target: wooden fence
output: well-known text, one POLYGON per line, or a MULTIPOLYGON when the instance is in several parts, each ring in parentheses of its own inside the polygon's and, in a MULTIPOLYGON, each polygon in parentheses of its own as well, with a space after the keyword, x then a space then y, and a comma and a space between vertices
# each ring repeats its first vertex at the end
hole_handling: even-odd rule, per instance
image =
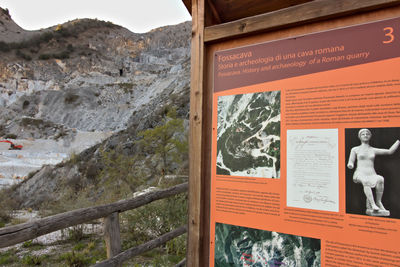
MULTIPOLYGON (((2 228, 0 228, 0 248, 6 247, 30 240, 45 234, 102 218, 104 218, 104 236, 106 244, 108 259, 95 265, 96 267, 105 266, 119 266, 125 261, 131 258, 161 245, 183 234, 187 231, 187 226, 182 226, 151 241, 125 251, 121 253, 120 227, 118 213, 138 208, 154 201, 162 199, 188 191, 188 183, 184 183, 166 189, 149 192, 128 200, 122 200, 114 203, 79 209, 39 219, 35 221, 2 228)), ((181 261, 177 266, 184 266, 185 262, 181 261)))

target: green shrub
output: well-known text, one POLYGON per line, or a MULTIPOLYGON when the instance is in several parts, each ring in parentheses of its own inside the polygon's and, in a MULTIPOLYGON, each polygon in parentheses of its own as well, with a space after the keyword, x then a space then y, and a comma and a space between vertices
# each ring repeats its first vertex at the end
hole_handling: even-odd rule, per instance
POLYGON ((11 16, 9 12, 9 9, 7 8, 3 9, 2 10, 3 14, 10 18, 11 18, 11 16))
POLYGON ((11 215, 13 210, 17 208, 18 204, 16 200, 16 199, 8 197, 10 196, 11 189, 3 189, 1 190, 0 191, 0 208, 1 206, 0 213, 0 222, 4 227, 5 223, 9 223, 13 219, 11 215))
POLYGON ((135 192, 139 186, 143 184, 144 180, 144 175, 140 167, 136 165, 138 157, 136 155, 132 156, 124 154, 122 150, 119 147, 115 149, 107 152, 105 151, 101 151, 101 161, 104 166, 99 175, 99 178, 102 182, 102 184, 114 197, 108 200, 115 201, 119 199, 124 198, 135 192))
POLYGON ((67 51, 72 52, 74 51, 74 48, 72 44, 68 44, 67 47, 67 51))
POLYGON ((15 55, 23 59, 28 61, 32 60, 32 57, 24 53, 20 50, 16 50, 15 54, 17 54, 15 55))
POLYGON ((59 39, 62 37, 66 38, 71 36, 72 35, 71 31, 67 28, 65 28, 60 25, 59 25, 56 30, 55 32, 55 36, 58 40, 59 39))
POLYGON ((68 236, 69 240, 76 242, 81 241, 83 238, 84 240, 85 235, 83 231, 83 225, 76 225, 78 226, 74 226, 68 229, 68 236))
POLYGON ((4 265, 13 263, 17 261, 18 260, 18 256, 17 258, 15 250, 12 249, 1 253, 0 254, 0 266, 4 266, 4 265))
POLYGON ((47 54, 41 54, 39 57, 40 60, 47 60, 52 58, 61 59, 66 59, 70 57, 70 52, 66 50, 67 51, 59 52, 61 53, 47 54))
MULTIPOLYGON (((187 223, 187 194, 179 194, 179 195, 156 201, 140 208, 130 211, 121 214, 122 220, 127 222, 122 227, 127 236, 123 244, 124 250, 143 243, 169 232, 187 223)), ((178 241, 174 241, 168 245, 168 249, 171 254, 184 255, 185 251, 185 239, 178 239, 178 241)))
POLYGON ((30 172, 29 172, 26 179, 27 180, 31 178, 41 170, 35 170, 30 172))
POLYGON ((41 265, 43 261, 47 258, 48 258, 48 255, 39 255, 41 256, 33 255, 26 255, 24 256, 23 256, 22 260, 21 260, 24 265, 33 266, 37 265, 41 265))
POLYGON ((68 104, 74 103, 75 101, 79 99, 79 95, 77 95, 69 92, 65 95, 64 100, 64 102, 68 104))
POLYGON ((124 93, 128 93, 133 91, 132 90, 134 85, 133 83, 120 83, 118 84, 120 88, 124 90, 124 93))
POLYGON ((32 246, 33 242, 34 241, 31 240, 24 242, 22 245, 23 248, 27 248, 32 246))
POLYGON ((31 250, 39 250, 43 248, 45 246, 39 243, 33 242, 33 240, 29 240, 29 241, 24 242, 21 247, 24 248, 29 248, 31 250))
POLYGON ((0 41, 0 51, 5 52, 9 52, 11 49, 9 44, 4 42, 0 41))
POLYGON ((174 165, 182 163, 188 156, 188 143, 183 122, 183 119, 178 118, 176 109, 169 106, 164 106, 161 117, 162 124, 155 127, 138 133, 138 137, 143 137, 137 142, 145 153, 152 154, 159 158, 159 160, 152 160, 149 167, 147 168, 154 169, 161 165, 161 171, 162 175, 172 173, 174 165))
POLYGON ((90 257, 86 257, 83 253, 73 251, 71 252, 70 252, 63 254, 59 257, 59 261, 65 261, 66 265, 70 267, 81 267, 88 266, 91 262, 91 261, 90 257))
POLYGON ((6 139, 17 139, 17 135, 15 134, 8 134, 3 137, 6 139))
POLYGON ((184 235, 178 237, 171 240, 167 242, 165 246, 167 254, 172 255, 174 255, 178 257, 178 259, 182 259, 186 254, 186 241, 187 237, 185 233, 184 235))
POLYGON ((37 38, 33 38, 34 42, 36 45, 40 45, 40 43, 46 43, 50 41, 52 38, 53 40, 54 34, 51 32, 46 32, 42 34, 37 38))
POLYGON ((52 55, 54 58, 59 59, 66 59, 70 57, 70 52, 68 51, 62 51, 64 52, 57 53, 52 55))
POLYGON ((82 250, 87 246, 83 243, 79 243, 75 245, 73 249, 75 251, 81 251, 82 250))
MULTIPOLYGON (((150 257, 151 259, 148 266, 166 267, 175 266, 181 259, 182 261, 182 257, 176 255, 172 255, 161 253, 155 249, 154 251, 156 251, 150 257)), ((138 265, 141 266, 143 265, 138 265)))
POLYGON ((6 224, 7 223, 11 221, 11 217, 10 212, 11 211, 7 210, 0 209, 0 221, 1 227, 4 227, 6 224))
POLYGON ((47 60, 51 58, 53 56, 49 54, 41 54, 40 56, 39 54, 39 59, 42 60, 47 60))
MULTIPOLYGON (((77 37, 77 35, 91 28, 106 27, 118 27, 113 24, 108 22, 98 21, 77 21, 74 25, 65 27, 61 26, 56 28, 59 30, 53 31, 47 31, 43 33, 33 36, 31 39, 20 42, 11 42, 13 43, 0 42, 0 52, 9 52, 10 50, 27 48, 32 49, 32 47, 40 47, 42 43, 48 43, 50 40, 55 39, 59 40, 63 38, 73 37, 77 37)), ((59 53, 54 55, 44 54, 39 59, 45 60, 54 57, 63 59, 68 58, 69 54, 73 51, 73 47, 67 47, 67 51, 59 53)), ((26 55, 28 59, 30 57, 26 55)))

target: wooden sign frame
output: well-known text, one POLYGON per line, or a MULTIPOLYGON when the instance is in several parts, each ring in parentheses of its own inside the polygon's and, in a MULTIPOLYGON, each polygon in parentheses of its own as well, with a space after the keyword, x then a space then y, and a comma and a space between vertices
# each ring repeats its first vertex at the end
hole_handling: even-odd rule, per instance
MULTIPOLYGON (((201 267, 209 265, 210 221, 211 142, 212 122, 213 68, 213 58, 216 51, 224 50, 248 45, 318 32, 396 17, 400 17, 400 0, 365 0, 361 1, 349 0, 316 0, 299 5, 251 17, 247 17, 231 22, 206 27, 208 18, 217 12, 212 9, 212 0, 183 0, 185 4, 191 12, 192 16, 191 88, 190 133, 190 159, 188 242, 187 247, 187 266, 196 266, 201 267)), ((236 1, 231 1, 233 5, 236 1)))

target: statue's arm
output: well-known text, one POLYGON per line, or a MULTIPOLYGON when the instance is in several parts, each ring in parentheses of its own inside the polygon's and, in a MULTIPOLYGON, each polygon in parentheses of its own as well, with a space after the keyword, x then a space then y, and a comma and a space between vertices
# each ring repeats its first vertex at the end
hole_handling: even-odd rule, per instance
POLYGON ((354 168, 354 164, 356 156, 356 150, 355 152, 356 148, 354 146, 351 150, 350 155, 347 166, 349 169, 353 169, 354 168))
POLYGON ((390 155, 394 153, 398 148, 400 145, 400 141, 398 140, 396 140, 394 144, 388 149, 375 149, 377 155, 390 155))
POLYGON ((393 154, 398 148, 400 144, 400 141, 398 140, 396 140, 394 144, 389 148, 389 154, 393 154))

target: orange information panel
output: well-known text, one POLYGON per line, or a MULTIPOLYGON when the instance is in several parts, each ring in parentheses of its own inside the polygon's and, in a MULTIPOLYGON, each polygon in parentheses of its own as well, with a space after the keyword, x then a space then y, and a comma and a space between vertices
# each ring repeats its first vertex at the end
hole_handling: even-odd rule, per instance
POLYGON ((400 266, 400 44, 400 18, 386 20, 287 39, 216 52, 214 59, 214 79, 212 148, 210 266, 222 267, 233 266, 400 266))

